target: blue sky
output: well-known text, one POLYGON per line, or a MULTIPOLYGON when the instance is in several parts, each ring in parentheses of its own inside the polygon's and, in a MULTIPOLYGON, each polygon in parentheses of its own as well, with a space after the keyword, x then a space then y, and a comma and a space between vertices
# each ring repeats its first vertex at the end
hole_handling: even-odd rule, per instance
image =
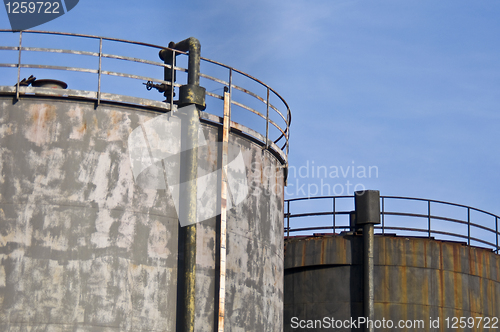
MULTIPOLYGON (((382 195, 398 195, 436 199, 469 205, 495 213, 500 214, 498 189, 500 185, 499 125, 500 121, 500 2, 491 0, 477 1, 364 1, 344 0, 232 1, 110 1, 82 0, 71 12, 34 29, 89 34, 167 45, 171 41, 179 41, 191 36, 198 38, 202 45, 202 56, 227 64, 258 78, 271 86, 286 99, 293 113, 289 164, 298 170, 301 166, 350 167, 378 167, 378 176, 366 177, 290 178, 289 197, 297 197, 296 182, 321 184, 321 180, 344 187, 347 180, 352 184, 361 184, 366 188, 380 190, 382 195)), ((10 29, 5 10, 0 10, 0 29, 10 29)))

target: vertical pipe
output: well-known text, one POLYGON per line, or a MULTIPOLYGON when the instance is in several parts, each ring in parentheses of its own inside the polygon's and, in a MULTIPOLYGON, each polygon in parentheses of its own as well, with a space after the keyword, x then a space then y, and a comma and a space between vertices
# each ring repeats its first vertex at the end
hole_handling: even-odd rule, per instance
MULTIPOLYGON (((363 226, 364 260, 364 314, 367 319, 374 322, 374 224, 380 224, 380 195, 379 191, 373 190, 367 190, 365 191, 359 191, 355 193, 356 224, 359 226, 363 226)), ((367 324, 365 330, 369 332, 373 332, 374 328, 373 324, 367 324)))
POLYGON ((200 66, 201 48, 200 44, 198 40, 194 38, 189 39, 191 44, 189 48, 188 67, 189 68, 188 75, 188 84, 199 85, 200 81, 200 66))
POLYGON ((189 188, 185 196, 185 203, 181 212, 187 220, 185 244, 184 252, 185 262, 185 268, 184 272, 185 282, 184 295, 185 311, 184 320, 185 332, 194 332, 195 304, 195 288, 196 266, 196 233, 197 211, 197 186, 198 156, 197 142, 198 138, 199 111, 197 107, 193 107, 191 112, 187 114, 187 120, 186 137, 182 138, 192 143, 193 148, 186 151, 186 155, 185 168, 182 172, 186 174, 186 178, 180 180, 188 184, 189 188))
MULTIPOLYGON (((186 124, 185 131, 181 140, 181 144, 187 144, 185 162, 181 174, 181 183, 187 183, 187 187, 180 211, 188 225, 185 232, 184 275, 185 284, 183 295, 184 305, 183 332, 194 332, 195 310, 196 249, 197 198, 198 146, 198 135, 199 113, 205 106, 205 89, 199 87, 200 75, 200 57, 201 47, 198 40, 191 37, 176 44, 171 42, 168 49, 160 50, 160 58, 166 63, 170 62, 170 68, 165 67, 165 81, 171 79, 172 72, 174 72, 174 79, 171 83, 170 90, 174 89, 175 73, 175 53, 172 49, 189 52, 188 75, 188 84, 181 87, 179 104, 183 106, 194 105, 195 107, 186 107, 186 112, 183 116, 186 124)), ((167 96, 172 107, 172 92, 168 91, 167 96)))
POLYGON ((230 110, 230 95, 228 92, 228 88, 225 88, 224 95, 224 113, 223 122, 222 155, 222 172, 221 195, 220 233, 220 269, 219 274, 220 278, 219 289, 219 302, 218 325, 218 332, 224 332, 225 312, 225 288, 226 266, 226 229, 227 207, 227 190, 228 185, 227 180, 228 148, 228 144, 230 128, 230 119, 231 115, 230 110))
POLYGON ((20 77, 21 59, 22 40, 22 31, 20 31, 19 34, 19 45, 18 64, 18 70, 16 88, 16 100, 19 100, 19 89, 20 77))
POLYGON ((186 227, 185 257, 185 273, 184 271, 185 281, 184 297, 185 309, 184 320, 185 332, 194 332, 195 303, 195 284, 196 262, 196 225, 190 225, 186 227))
POLYGON ((101 104, 100 103, 101 97, 101 80, 102 62, 102 44, 103 40, 104 39, 100 38, 99 49, 99 60, 98 77, 98 81, 97 100, 97 105, 101 104))
MULTIPOLYGON (((371 321, 374 321, 374 225, 368 223, 363 225, 364 258, 364 309, 365 317, 371 321)), ((373 332, 374 330, 373 324, 372 326, 367 325, 366 331, 373 332)))

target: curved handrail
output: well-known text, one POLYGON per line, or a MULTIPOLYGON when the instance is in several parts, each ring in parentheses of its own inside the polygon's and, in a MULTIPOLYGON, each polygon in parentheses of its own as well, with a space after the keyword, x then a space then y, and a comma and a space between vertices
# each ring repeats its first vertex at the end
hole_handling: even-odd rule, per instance
MULTIPOLYGON (((146 65, 162 68, 173 68, 178 72, 188 72, 185 68, 139 58, 113 54, 103 53, 103 42, 115 42, 151 48, 161 50, 167 47, 152 44, 116 38, 112 38, 83 34, 32 30, 16 31, 0 29, 0 33, 19 33, 19 42, 18 46, 8 45, 0 45, 0 51, 17 51, 19 54, 17 63, 0 63, 0 67, 18 68, 18 73, 15 88, 16 97, 31 92, 31 90, 19 86, 21 68, 60 70, 91 73, 97 75, 97 91, 92 95, 92 91, 72 90, 67 95, 75 94, 79 97, 84 96, 94 96, 98 104, 103 100, 118 102, 130 102, 132 98, 120 98, 113 101, 114 95, 102 92, 101 79, 103 75, 128 78, 142 81, 147 80, 176 87, 183 85, 178 83, 172 83, 163 79, 108 70, 102 62, 102 58, 140 63, 146 65), (33 34, 52 35, 94 39, 99 41, 99 49, 91 51, 78 51, 69 49, 32 47, 23 46, 22 38, 23 34, 33 34), (53 64, 49 65, 29 64, 21 62, 22 54, 28 52, 41 52, 63 54, 84 55, 99 58, 99 65, 93 68, 66 67, 53 64)), ((266 121, 266 127, 265 132, 261 131, 249 130, 245 133, 262 142, 262 144, 275 150, 287 160, 289 149, 289 138, 291 118, 291 111, 284 98, 268 85, 254 77, 244 72, 216 61, 201 57, 202 62, 211 64, 226 69, 227 79, 222 79, 201 73, 201 77, 217 84, 229 88, 231 104, 254 114, 266 121), (235 74, 246 78, 265 88, 266 92, 265 96, 260 95, 242 86, 234 84, 233 78, 235 74), (261 112, 242 101, 234 100, 231 94, 233 89, 237 90, 257 101, 266 108, 266 112, 261 112), (281 105, 273 105, 270 101, 270 96, 276 96, 281 105), (281 124, 275 119, 271 119, 272 112, 276 114, 281 124), (284 139, 283 147, 278 147, 277 143, 284 139), (269 127, 274 127, 277 132, 271 133, 269 127)), ((134 103, 149 106, 153 104, 149 99, 135 98, 134 103)), ((212 91, 207 91, 206 96, 217 99, 223 99, 224 97, 212 91)), ((157 102, 156 107, 164 110, 175 109, 174 104, 159 107, 157 102)), ((174 53, 185 55, 188 53, 172 49, 174 53)), ((12 93, 11 89, 3 88, 2 93, 12 93)), ((58 93, 61 95, 60 91, 53 91, 58 93)))
MULTIPOLYGON (((466 239, 469 246, 473 243, 478 243, 492 249, 495 253, 500 253, 500 216, 494 214, 489 212, 466 205, 437 200, 400 196, 381 196, 381 224, 374 227, 382 234, 385 234, 387 230, 402 232, 407 232, 426 233, 428 238, 442 239, 445 237, 449 237, 460 240, 466 239), (418 201, 426 203, 426 213, 416 213, 409 211, 388 211, 386 207, 388 201, 418 201), (410 227, 412 225, 396 227, 387 224, 386 216, 418 218, 427 222, 427 228, 410 227), (432 212, 437 206, 450 206, 462 209, 467 213, 467 218, 462 219, 432 212), (446 231, 435 228, 435 221, 440 221, 467 226, 467 231, 462 232, 456 231, 446 231), (477 222, 475 219, 471 217, 471 212, 475 212, 481 215, 491 219, 491 225, 477 222), (496 238, 493 242, 484 238, 485 236, 480 237, 471 235, 475 229, 485 232, 491 238, 496 238)), ((351 230, 350 225, 339 225, 336 216, 350 214, 352 211, 340 211, 336 208, 338 199, 351 199, 354 203, 354 196, 318 196, 316 197, 304 197, 285 200, 285 226, 284 230, 286 238, 290 237, 290 233, 304 232, 310 235, 311 231, 332 231, 334 234, 336 230, 351 230), (295 209, 293 205, 301 201, 307 201, 310 200, 326 200, 331 201, 331 209, 327 211, 311 211, 302 209, 296 213, 291 211, 295 209), (310 217, 316 217, 318 216, 332 216, 331 224, 327 226, 319 226, 312 221, 310 217), (290 219, 309 218, 301 226, 295 227, 290 227, 290 219)))

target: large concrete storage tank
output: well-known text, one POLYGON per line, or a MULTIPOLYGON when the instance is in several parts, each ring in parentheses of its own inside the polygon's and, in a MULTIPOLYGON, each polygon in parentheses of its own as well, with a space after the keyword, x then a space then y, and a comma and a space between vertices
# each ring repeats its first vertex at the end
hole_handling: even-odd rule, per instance
MULTIPOLYGON (((172 98, 164 102, 106 92, 104 75, 124 77, 134 82, 134 88, 156 97, 153 90, 148 92, 141 83, 150 80, 167 95, 171 84, 182 89, 181 84, 144 75, 119 72, 106 68, 104 60, 154 66, 158 78, 171 65, 121 54, 110 55, 106 43, 148 46, 146 52, 156 57, 162 47, 89 36, 70 35, 63 38, 95 41, 96 49, 85 51, 72 51, 55 48, 29 48, 28 36, 45 37, 42 33, 18 32, 19 44, 3 45, 2 51, 14 53, 19 63, 2 64, 5 82, 0 90, 0 331, 179 331, 185 328, 186 307, 193 304, 194 331, 281 331, 283 296, 283 188, 287 163, 289 111, 285 102, 271 88, 241 72, 203 58, 204 66, 212 65, 224 71, 225 79, 202 75, 202 84, 216 84, 218 88, 209 90, 206 111, 200 111, 201 127, 208 146, 199 150, 198 166, 208 172, 220 171, 223 158, 231 159, 225 147, 238 147, 246 167, 242 175, 248 191, 241 204, 225 205, 219 190, 212 188, 218 195, 215 200, 225 212, 226 227, 221 224, 221 216, 217 215, 195 224, 195 285, 190 299, 185 299, 186 273, 180 268, 190 254, 178 238, 185 228, 179 226, 177 209, 169 190, 143 186, 134 177, 129 138, 136 128, 148 138, 148 123, 178 107, 172 98), (98 60, 98 67, 61 67, 58 62, 25 65, 22 60, 32 51, 46 52, 44 59, 62 53, 68 56, 83 56, 98 60), (42 68, 43 77, 64 79, 71 89, 26 86, 20 79, 42 68), (240 112, 249 111, 264 122, 255 130, 229 119, 231 106, 240 112), (96 89, 92 91, 72 88, 80 83, 71 75, 83 72, 90 73, 96 89), (264 93, 253 93, 233 81, 237 75, 261 88, 264 93), (246 99, 238 100, 243 94, 261 105, 255 106, 246 99)), ((176 68, 177 76, 191 69, 191 60, 188 69, 176 68)), ((126 92, 125 84, 109 86, 126 92)), ((186 57, 186 52, 175 50, 176 54, 186 57)), ((231 193, 229 183, 227 202, 231 193)))
MULTIPOLYGON (((494 331, 500 327, 500 251, 499 216, 467 206, 432 200, 386 196, 381 198, 382 220, 373 241, 373 331, 494 331)), ((286 214, 288 237, 285 242, 284 331, 367 331, 368 324, 356 324, 361 317, 366 318, 365 301, 365 264, 363 231, 349 223, 347 216, 351 215, 351 222, 356 214, 344 209, 334 208, 353 200, 353 197, 317 197, 286 200, 286 214), (315 205, 306 205, 312 200, 323 201, 334 209, 328 210, 315 210, 315 205), (314 235, 294 235, 310 231, 321 232, 314 235)))

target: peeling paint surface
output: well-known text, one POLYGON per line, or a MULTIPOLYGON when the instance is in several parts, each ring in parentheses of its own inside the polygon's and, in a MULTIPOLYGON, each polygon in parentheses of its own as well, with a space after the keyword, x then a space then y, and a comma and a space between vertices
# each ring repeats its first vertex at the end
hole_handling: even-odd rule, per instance
MULTIPOLYGON (((132 130, 155 117, 156 113, 127 107, 102 104, 96 108, 95 103, 80 99, 26 97, 12 105, 12 98, 0 96, 0 331, 175 331, 177 306, 178 221, 173 202, 166 190, 146 189, 134 183, 128 152, 127 139, 132 130)), ((282 331, 283 280, 283 184, 281 164, 274 156, 246 138, 232 133, 230 140, 241 147, 244 158, 256 166, 248 170, 248 181, 252 183, 248 200, 228 211, 228 274, 226 288, 227 331, 282 331), (259 171, 269 169, 269 176, 260 176, 259 171)), ((197 224, 196 331, 214 331, 217 267, 217 217, 197 224)), ((216 170, 220 161, 220 151, 208 151, 205 168, 216 170)), ((206 138, 217 142, 221 133, 217 125, 203 124, 206 138)))

